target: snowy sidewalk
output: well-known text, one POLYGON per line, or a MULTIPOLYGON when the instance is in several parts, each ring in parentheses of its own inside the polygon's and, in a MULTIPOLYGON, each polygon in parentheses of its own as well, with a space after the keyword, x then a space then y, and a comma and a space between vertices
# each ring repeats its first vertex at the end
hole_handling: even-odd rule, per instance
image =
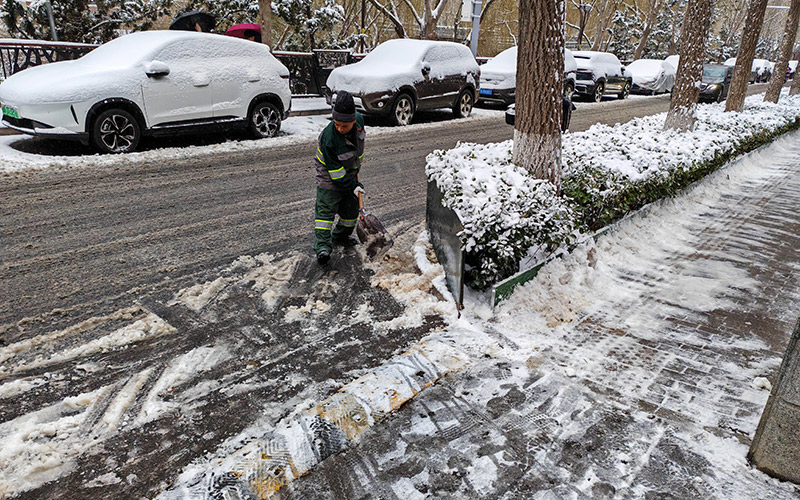
POLYGON ((768 395, 769 381, 780 362, 800 301, 800 219, 800 133, 795 133, 707 178, 678 198, 660 203, 627 220, 593 246, 580 248, 564 260, 551 263, 496 312, 474 311, 448 332, 434 337, 472 352, 474 361, 464 372, 449 375, 362 436, 352 448, 280 491, 277 498, 468 498, 539 499, 572 498, 778 499, 798 498, 798 487, 771 479, 747 465, 745 455, 768 395))

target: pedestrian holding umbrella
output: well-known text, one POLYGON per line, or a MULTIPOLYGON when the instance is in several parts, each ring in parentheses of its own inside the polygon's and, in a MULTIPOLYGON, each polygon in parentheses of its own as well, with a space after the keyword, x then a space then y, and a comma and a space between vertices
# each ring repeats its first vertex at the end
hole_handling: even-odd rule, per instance
POLYGON ((240 38, 250 39, 257 42, 261 43, 261 25, 259 24, 245 23, 247 24, 240 24, 232 26, 226 30, 225 35, 240 38))
POLYGON ((170 26, 169 30, 197 31, 210 32, 216 25, 216 18, 212 15, 203 11, 191 11, 179 15, 176 17, 170 26))

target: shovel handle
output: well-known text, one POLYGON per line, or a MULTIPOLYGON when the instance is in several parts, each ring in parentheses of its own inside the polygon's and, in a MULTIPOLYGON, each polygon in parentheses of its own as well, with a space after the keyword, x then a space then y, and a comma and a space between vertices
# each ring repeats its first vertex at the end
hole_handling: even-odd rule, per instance
POLYGON ((363 210, 364 209, 363 194, 364 193, 359 192, 358 194, 359 210, 363 210))

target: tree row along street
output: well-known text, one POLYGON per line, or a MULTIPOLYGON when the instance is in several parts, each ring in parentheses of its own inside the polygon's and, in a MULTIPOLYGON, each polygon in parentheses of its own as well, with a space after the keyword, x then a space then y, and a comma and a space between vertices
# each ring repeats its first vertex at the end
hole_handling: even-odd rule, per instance
MULTIPOLYGON (((202 282, 214 268, 227 264, 239 256, 264 252, 306 251, 310 241, 313 200, 313 140, 299 144, 258 151, 213 156, 170 164, 153 163, 135 167, 126 166, 122 156, 116 168, 55 169, 8 174, 0 188, 0 212, 3 216, 0 269, 5 298, 0 306, 0 327, 6 344, 37 332, 62 327, 125 304, 158 288, 169 276, 168 287, 176 290, 186 283, 202 282), (13 325, 24 318, 28 318, 24 334, 13 325)), ((457 141, 485 143, 511 139, 514 129, 498 119, 463 120, 369 137, 363 179, 368 190, 368 206, 390 225, 399 221, 423 221, 425 200, 424 158, 434 150, 452 148, 457 141)), ((654 98, 609 101, 583 109, 580 102, 571 122, 571 131, 583 131, 596 123, 612 124, 668 110, 669 95, 654 98)), ((753 85, 749 93, 763 91, 764 85, 753 85)))

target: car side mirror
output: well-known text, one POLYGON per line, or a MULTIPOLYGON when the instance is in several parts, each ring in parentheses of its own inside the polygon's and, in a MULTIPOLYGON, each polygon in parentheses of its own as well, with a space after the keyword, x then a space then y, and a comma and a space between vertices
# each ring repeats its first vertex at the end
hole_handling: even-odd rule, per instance
POLYGON ((145 67, 145 72, 148 77, 155 78, 164 76, 169 75, 170 69, 168 65, 160 61, 155 60, 148 63, 145 67))
POLYGON ((427 77, 430 73, 431 69, 430 65, 428 63, 424 63, 421 70, 422 74, 422 75, 427 77))

